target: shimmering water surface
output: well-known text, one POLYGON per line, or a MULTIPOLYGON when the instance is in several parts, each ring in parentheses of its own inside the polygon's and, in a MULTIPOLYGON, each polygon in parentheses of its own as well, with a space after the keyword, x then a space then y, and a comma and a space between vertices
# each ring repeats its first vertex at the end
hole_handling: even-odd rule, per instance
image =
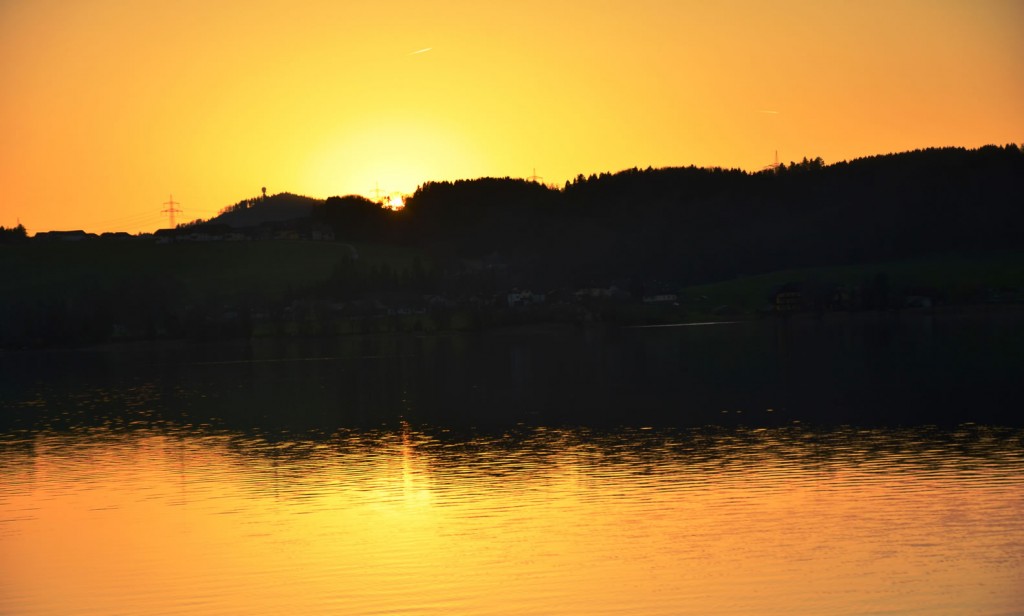
POLYGON ((594 339, 591 334, 355 340, 231 345, 158 345, 0 356, 0 614, 1015 614, 1024 610, 1024 434, 1015 410, 1020 332, 987 323, 948 338, 951 327, 899 327, 873 338, 856 329, 785 331, 756 326, 728 331, 635 331, 594 339))
POLYGON ((4 440, 0 486, 0 614, 281 614, 450 614, 719 614, 1018 613, 1024 604, 1024 456, 1020 432, 968 426, 955 431, 838 429, 821 433, 797 428, 714 430, 630 430, 600 434, 581 429, 530 429, 514 434, 456 438, 407 426, 395 431, 341 431, 318 439, 284 440, 198 429, 93 429, 4 440))

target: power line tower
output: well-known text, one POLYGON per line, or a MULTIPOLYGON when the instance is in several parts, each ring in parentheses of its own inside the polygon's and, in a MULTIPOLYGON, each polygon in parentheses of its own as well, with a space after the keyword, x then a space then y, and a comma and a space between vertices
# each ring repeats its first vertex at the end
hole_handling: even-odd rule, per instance
POLYGON ((381 195, 388 195, 387 191, 379 188, 379 183, 375 183, 375 189, 371 192, 374 196, 375 201, 379 203, 384 203, 384 199, 381 195))
POLYGON ((780 165, 778 158, 778 152, 779 151, 775 150, 775 154, 774 163, 762 167, 762 171, 771 170, 777 172, 780 165))
POLYGON ((535 167, 534 169, 533 167, 533 174, 527 178, 527 182, 528 181, 536 183, 541 183, 543 179, 542 177, 538 176, 537 176, 535 167))
POLYGON ((173 200, 173 195, 169 195, 169 202, 162 203, 168 208, 162 211, 162 213, 169 213, 169 224, 171 229, 175 228, 175 213, 183 213, 183 210, 174 207, 181 204, 173 200))

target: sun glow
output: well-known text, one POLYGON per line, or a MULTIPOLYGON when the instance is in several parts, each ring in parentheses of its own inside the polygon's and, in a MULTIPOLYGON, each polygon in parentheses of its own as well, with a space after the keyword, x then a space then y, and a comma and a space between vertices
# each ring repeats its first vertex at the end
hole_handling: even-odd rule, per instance
POLYGON ((84 228, 89 231, 151 230, 167 223, 160 206, 169 191, 181 196, 186 218, 217 211, 266 184, 309 196, 410 194, 423 182, 525 175, 531 169, 557 185, 578 175, 649 166, 724 166, 758 170, 778 152, 785 161, 818 156, 827 161, 934 146, 974 147, 1020 140, 1024 110, 1024 39, 1018 35, 1024 4, 995 0, 965 3, 912 0, 896 3, 770 3, 742 0, 730 6, 686 0, 647 0, 637 3, 533 2, 510 12, 502 3, 389 1, 378 3, 303 2, 299 11, 283 0, 189 3, 189 11, 170 3, 68 0, 0 4, 0 105, 0 225, 23 223, 31 231, 84 228))
POLYGON ((355 193, 363 195, 392 209, 402 209, 406 195, 412 194, 421 183, 430 180, 451 180, 487 174, 486 157, 472 155, 472 146, 458 127, 431 123, 421 124, 394 111, 381 110, 365 128, 342 124, 324 136, 306 158, 302 190, 307 194, 323 197, 355 193), (468 167, 472 170, 459 173, 468 167))

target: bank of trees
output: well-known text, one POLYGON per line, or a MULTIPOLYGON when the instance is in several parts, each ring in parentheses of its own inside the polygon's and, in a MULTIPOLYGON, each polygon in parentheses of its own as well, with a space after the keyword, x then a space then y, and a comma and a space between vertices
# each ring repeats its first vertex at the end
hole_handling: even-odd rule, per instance
POLYGON ((827 165, 820 158, 806 159, 759 173, 703 168, 632 169, 612 174, 580 176, 558 191, 524 180, 492 179, 424 184, 407 202, 406 210, 393 218, 391 240, 441 247, 465 259, 496 254, 541 284, 581 284, 613 279, 657 278, 692 284, 793 267, 874 262, 937 253, 1015 249, 1023 246, 1019 230, 1024 227, 1024 155, 1017 145, 977 149, 943 148, 880 156, 827 165))
MULTIPOLYGON (((296 282, 281 292, 254 285, 234 284, 231 293, 198 291, 185 271, 165 278, 134 269, 133 260, 123 258, 125 245, 95 239, 73 249, 107 253, 103 288, 45 289, 45 281, 20 281, 35 294, 7 292, 0 303, 0 346, 96 343, 116 337, 185 336, 227 332, 244 336, 253 326, 250 317, 283 322, 285 306, 308 300, 328 305, 413 305, 427 296, 484 301, 516 288, 571 295, 574 289, 614 285, 627 290, 678 288, 790 268, 878 263, 933 255, 1015 251, 1024 249, 1024 154, 1017 145, 977 148, 942 148, 873 157, 827 165, 815 157, 761 172, 696 168, 635 169, 576 178, 559 190, 526 180, 499 178, 426 183, 407 199, 405 209, 396 212, 359 196, 335 197, 322 201, 288 195, 268 197, 265 202, 235 206, 200 227, 228 226, 231 217, 250 223, 264 219, 263 206, 306 213, 307 221, 332 228, 338 242, 389 245, 420 257, 410 268, 359 259, 358 251, 328 251, 336 261, 320 279, 298 278, 298 270, 320 261, 309 259, 294 262, 296 282)), ((0 245, 26 241, 25 229, 0 227, 0 245)), ((0 283, 9 284, 22 274, 0 262, 0 283)), ((278 271, 290 267, 286 259, 269 264, 278 271)), ((216 270, 227 265, 211 261, 202 267, 216 270)), ((882 308, 886 302, 873 299, 863 305, 882 308)), ((281 245, 268 243, 260 250, 279 251, 281 245)), ((57 243, 37 250, 55 254, 57 243)))

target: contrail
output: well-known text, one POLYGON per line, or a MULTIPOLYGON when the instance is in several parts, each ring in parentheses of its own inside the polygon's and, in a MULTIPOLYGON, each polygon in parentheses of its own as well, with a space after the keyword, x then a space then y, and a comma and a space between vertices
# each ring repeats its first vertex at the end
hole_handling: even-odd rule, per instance
POLYGON ((410 53, 409 55, 413 55, 420 54, 433 50, 432 49, 431 47, 427 47, 410 53))

